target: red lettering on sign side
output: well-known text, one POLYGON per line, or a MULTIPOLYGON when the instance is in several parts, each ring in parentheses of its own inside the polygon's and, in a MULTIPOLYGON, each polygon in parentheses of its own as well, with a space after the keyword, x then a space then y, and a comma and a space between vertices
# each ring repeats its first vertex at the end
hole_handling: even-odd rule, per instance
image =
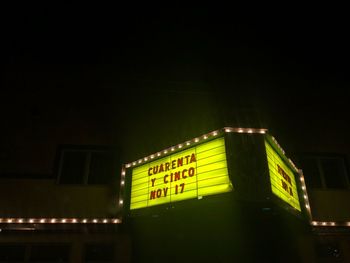
POLYGON ((181 188, 181 192, 179 193, 183 193, 185 185, 183 182, 181 185, 180 183, 181 188))
POLYGON ((168 188, 163 188, 164 193, 164 197, 168 196, 167 195, 168 188))
POLYGON ((158 172, 158 165, 154 167, 153 168, 153 174, 157 174, 158 172))
POLYGON ((164 183, 167 184, 168 182, 167 178, 168 176, 169 175, 165 175, 164 178, 164 183))
POLYGON ((180 180, 180 171, 176 172, 175 171, 174 177, 174 181, 180 180))
POLYGON ((154 186, 154 185, 156 178, 152 178, 154 179, 151 179, 152 185, 153 188, 154 186))
POLYGON ((188 178, 187 177, 185 174, 187 170, 188 169, 184 169, 182 172, 182 178, 184 179, 188 178))
POLYGON ((194 153, 192 153, 190 161, 190 163, 195 162, 196 162, 196 157, 194 153))
POLYGON ((190 167, 192 168, 189 168, 188 173, 190 178, 191 177, 193 176, 195 172, 195 168, 194 167, 190 167))

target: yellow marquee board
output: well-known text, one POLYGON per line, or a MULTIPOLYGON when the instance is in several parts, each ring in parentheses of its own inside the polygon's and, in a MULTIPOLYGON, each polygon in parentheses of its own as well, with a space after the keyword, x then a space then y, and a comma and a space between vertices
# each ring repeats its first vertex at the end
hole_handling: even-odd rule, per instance
POLYGON ((131 210, 180 201, 183 200, 197 198, 204 196, 228 192, 233 189, 228 173, 224 138, 218 138, 211 141, 175 153, 155 161, 137 167, 132 170, 131 195, 130 206, 131 210))
POLYGON ((299 211, 301 211, 297 188, 294 174, 288 166, 265 139, 265 146, 267 155, 271 186, 272 192, 278 197, 299 211))

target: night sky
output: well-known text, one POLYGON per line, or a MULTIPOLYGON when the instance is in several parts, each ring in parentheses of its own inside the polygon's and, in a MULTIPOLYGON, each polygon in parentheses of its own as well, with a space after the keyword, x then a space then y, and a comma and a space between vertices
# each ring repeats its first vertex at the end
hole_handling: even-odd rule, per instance
MULTIPOLYGON (((193 5, 174 4, 170 6, 132 3, 113 6, 81 4, 56 4, 34 6, 31 2, 28 6, 9 6, 3 9, 1 20, 1 72, 2 98, 1 115, 7 128, 7 135, 18 130, 18 123, 14 123, 18 116, 29 113, 34 116, 54 104, 56 111, 67 111, 71 108, 87 112, 94 118, 94 109, 102 108, 107 116, 95 116, 101 123, 113 112, 117 121, 129 128, 122 128, 119 136, 127 136, 130 142, 139 133, 135 128, 148 132, 151 139, 144 151, 148 152, 225 125, 267 127, 294 151, 299 149, 293 144, 299 140, 303 142, 316 137, 318 141, 327 140, 318 130, 324 129, 333 136, 340 135, 338 143, 350 144, 345 132, 349 125, 348 109, 349 63, 350 54, 348 34, 349 22, 345 7, 328 5, 268 5, 264 3, 259 6, 253 4, 228 6, 199 4, 193 5), (158 138, 166 138, 159 145, 151 146, 158 138)), ((54 123, 60 121, 51 116, 45 117, 54 123)))

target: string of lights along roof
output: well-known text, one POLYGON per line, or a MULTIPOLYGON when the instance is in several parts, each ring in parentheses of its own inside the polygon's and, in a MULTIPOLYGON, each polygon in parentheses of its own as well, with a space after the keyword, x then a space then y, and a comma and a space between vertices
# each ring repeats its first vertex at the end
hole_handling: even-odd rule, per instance
POLYGON ((0 223, 7 224, 61 224, 118 224, 122 222, 121 219, 113 218, 80 218, 82 219, 74 218, 0 218, 0 223))

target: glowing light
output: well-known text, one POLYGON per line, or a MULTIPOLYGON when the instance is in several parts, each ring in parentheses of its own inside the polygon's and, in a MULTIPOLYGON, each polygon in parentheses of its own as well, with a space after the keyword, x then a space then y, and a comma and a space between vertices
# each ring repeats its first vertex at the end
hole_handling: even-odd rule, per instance
POLYGON ((304 199, 307 199, 307 197, 308 196, 304 195, 304 199))
POLYGON ((154 159, 154 155, 150 155, 152 156, 149 158, 154 159))
POLYGON ((127 163, 126 168, 128 168, 132 165, 128 164, 127 163))
POLYGON ((199 140, 197 137, 194 141, 194 142, 198 142, 199 140))
POLYGON ((259 133, 264 134, 266 133, 265 130, 260 130, 259 133))
POLYGON ((245 131, 242 129, 238 129, 238 133, 243 133, 245 131))
POLYGON ((124 185, 126 183, 123 181, 121 181, 121 185, 124 185))
POLYGON ((268 162, 269 173, 271 186, 271 189, 274 195, 275 195, 296 209, 296 210, 301 211, 300 202, 297 194, 297 188, 295 182, 295 178, 294 174, 288 165, 288 163, 284 161, 275 149, 273 149, 269 142, 265 139, 265 145, 268 162), (286 185, 287 191, 280 182, 282 181, 286 185), (289 181, 285 180, 289 177, 289 181))
POLYGON ((142 160, 139 160, 138 163, 142 163, 142 160))
POLYGON ((315 220, 314 222, 313 220, 312 225, 318 225, 318 224, 315 220))
POLYGON ((181 144, 177 147, 180 149, 183 147, 181 144))
POLYGON ((215 131, 214 133, 213 131, 213 136, 217 136, 218 133, 215 131))
POLYGON ((173 147, 172 146, 171 151, 174 151, 176 149, 173 147))
POLYGON ((187 146, 190 145, 190 142, 187 142, 186 144, 187 146))
POLYGON ((326 222, 322 222, 322 225, 325 226, 326 224, 326 222))
MULTIPOLYGON (((206 196, 223 193, 230 192, 233 188, 228 175, 226 155, 224 138, 216 138, 213 140, 207 141, 187 149, 172 154, 167 157, 157 161, 154 161, 150 164, 145 164, 133 169, 132 174, 130 209, 138 209, 162 204, 190 199, 201 198, 198 196, 206 196), (181 165, 176 167, 176 162, 174 162, 175 167, 172 172, 182 172, 186 175, 190 170, 191 176, 187 176, 186 183, 174 185, 172 189, 168 189, 165 180, 171 181, 170 177, 163 171, 157 173, 158 178, 162 177, 161 183, 154 186, 148 185, 149 171, 149 167, 153 167, 169 163, 170 165, 171 160, 182 160, 183 164, 188 163, 185 171, 181 165), (168 195, 162 195, 157 196, 154 194, 160 193, 159 188, 169 190, 168 195), (139 189, 145 189, 140 195, 139 189), (143 183, 134 184, 135 180, 143 183), (165 186, 161 185, 164 181, 165 186), (185 156, 188 156, 186 160, 185 156), (198 164, 198 169, 196 168, 198 164)), ((155 173, 151 171, 152 175, 155 173)))
MULTIPOLYGON (((56 218, 41 218, 37 219, 31 218, 32 219, 24 218, 0 218, 0 222, 13 223, 26 223, 24 222, 32 223, 36 223, 34 222, 41 223, 88 223, 89 219, 84 218, 86 219, 79 220, 76 218, 62 218, 64 219, 56 218)), ((94 218, 96 219, 91 219, 91 222, 96 223, 109 223, 107 222, 114 223, 119 223, 122 221, 119 219, 115 218, 110 219, 106 218, 102 219, 94 218)))
POLYGON ((300 187, 303 189, 301 190, 305 190, 306 189, 305 186, 300 187))
POLYGON ((331 225, 334 226, 335 226, 335 222, 331 222, 331 225))
POLYGON ((119 204, 123 204, 123 200, 121 200, 120 199, 119 204))
POLYGON ((307 204, 304 206, 308 209, 309 209, 309 205, 307 204))
POLYGON ((161 154, 162 153, 157 153, 157 156, 160 156, 161 154))
POLYGON ((205 135, 204 134, 203 138, 206 139, 209 137, 205 135))
POLYGON ((125 170, 123 170, 121 174, 123 175, 121 176, 125 176, 125 170))
POLYGON ((133 162, 133 166, 137 165, 136 164, 136 162, 133 162))
POLYGON ((145 156, 144 161, 147 161, 149 159, 146 157, 145 156))
POLYGON ((169 151, 165 150, 164 153, 165 154, 169 151))
POLYGON ((248 133, 252 133, 254 132, 250 129, 249 128, 248 133))

